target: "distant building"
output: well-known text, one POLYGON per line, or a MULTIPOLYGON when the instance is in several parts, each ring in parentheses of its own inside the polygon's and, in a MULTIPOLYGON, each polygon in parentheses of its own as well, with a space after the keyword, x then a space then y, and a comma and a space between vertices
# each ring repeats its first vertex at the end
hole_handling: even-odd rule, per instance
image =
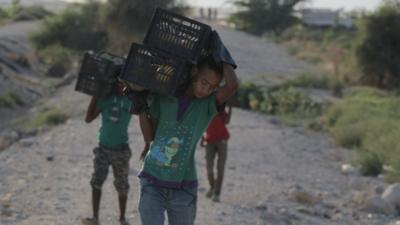
POLYGON ((304 9, 299 11, 299 16, 302 22, 305 26, 316 27, 339 27, 352 28, 353 26, 353 22, 351 18, 346 18, 341 15, 342 10, 341 9, 337 10, 323 9, 304 9))

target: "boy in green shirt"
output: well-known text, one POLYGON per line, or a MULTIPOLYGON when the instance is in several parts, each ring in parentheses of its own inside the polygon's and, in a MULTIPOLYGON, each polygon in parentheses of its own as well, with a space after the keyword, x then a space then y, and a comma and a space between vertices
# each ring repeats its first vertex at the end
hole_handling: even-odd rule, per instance
POLYGON ((195 163, 194 159, 196 146, 203 133, 211 120, 217 113, 217 106, 226 102, 236 91, 238 87, 238 82, 234 70, 235 65, 221 62, 217 63, 213 57, 210 56, 199 61, 197 65, 193 66, 191 73, 192 81, 182 97, 178 98, 159 95, 151 96, 149 109, 148 113, 140 114, 141 127, 146 143, 142 156, 144 163, 139 175, 141 184, 141 194, 139 204, 139 209, 142 225, 164 225, 164 212, 167 212, 170 225, 194 225, 197 201, 197 187, 198 183, 195 163), (219 89, 219 84, 224 79, 226 84, 219 89))
POLYGON ((89 124, 101 114, 102 121, 99 133, 99 146, 94 149, 95 158, 94 161, 94 172, 90 183, 92 187, 92 196, 93 218, 88 218, 82 219, 82 224, 87 225, 99 225, 99 210, 101 195, 101 189, 103 184, 107 177, 109 167, 111 166, 114 174, 114 185, 117 190, 119 198, 120 214, 119 220, 121 225, 129 225, 125 218, 125 213, 127 198, 129 187, 128 179, 129 167, 129 160, 131 156, 131 151, 128 144, 128 127, 131 117, 130 111, 132 103, 127 97, 123 95, 124 86, 121 82, 117 82, 117 93, 101 99, 93 97, 89 105, 85 120, 89 124))

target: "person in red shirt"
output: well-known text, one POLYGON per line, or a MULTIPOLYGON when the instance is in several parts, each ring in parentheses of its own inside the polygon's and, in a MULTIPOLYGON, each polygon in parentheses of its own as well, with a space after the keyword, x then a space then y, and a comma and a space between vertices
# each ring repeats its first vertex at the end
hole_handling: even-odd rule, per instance
POLYGON ((206 162, 207 174, 210 186, 210 188, 205 197, 212 198, 214 202, 219 202, 219 198, 223 181, 225 164, 227 157, 227 142, 230 136, 226 126, 230 121, 232 111, 231 106, 227 106, 222 108, 209 125, 201 140, 200 146, 205 147, 206 153, 206 162), (214 162, 216 156, 218 156, 217 163, 217 176, 215 180, 214 173, 214 162))

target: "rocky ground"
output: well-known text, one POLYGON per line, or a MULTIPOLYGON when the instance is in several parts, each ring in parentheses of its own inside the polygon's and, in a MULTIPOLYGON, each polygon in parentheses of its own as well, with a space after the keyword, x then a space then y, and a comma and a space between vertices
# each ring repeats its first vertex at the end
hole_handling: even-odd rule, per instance
MULTIPOLYGON (((220 203, 213 203, 204 197, 207 187, 205 172, 204 150, 199 148, 197 152, 197 163, 200 183, 198 211, 196 225, 324 225, 368 225, 397 224, 396 211, 392 208, 365 203, 370 196, 379 196, 387 186, 380 178, 368 178, 360 176, 357 169, 341 166, 346 163, 348 150, 337 148, 328 136, 298 127, 287 127, 276 118, 234 108, 232 122, 229 126, 231 134, 224 187, 220 203)), ((62 88, 47 101, 67 111, 71 116, 66 124, 21 140, 0 153, 0 225, 29 225, 33 224, 48 225, 66 225, 79 224, 80 218, 91 215, 89 181, 92 170, 93 157, 92 148, 96 146, 99 120, 90 125, 83 123, 83 116, 90 97, 73 91, 73 83, 62 88)), ((279 75, 297 74, 307 69, 307 65, 290 58, 283 48, 248 35, 223 28, 219 28, 222 37, 232 52, 240 68, 238 72, 242 79, 259 79, 257 74, 269 72, 279 75)), ((137 203, 139 195, 137 173, 141 165, 138 159, 143 144, 136 117, 130 127, 130 143, 133 151, 130 174, 131 191, 129 195, 128 218, 132 225, 140 224, 138 216, 137 203)), ((110 175, 104 187, 101 214, 102 224, 117 224, 117 199, 110 175)))
MULTIPOLYGON (((0 32, 0 96, 11 92, 17 94, 23 99, 27 106, 32 105, 29 103, 33 102, 42 96, 42 92, 40 89, 40 77, 42 73, 40 66, 34 56, 33 58, 32 48, 28 41, 27 32, 37 29, 38 23, 36 22, 23 22, 21 23, 11 24, 1 27, 0 32)), ((0 130, 6 126, 8 121, 17 114, 20 114, 24 107, 19 107, 19 110, 14 107, 0 107, 0 115, 3 119, 0 119, 0 130)))

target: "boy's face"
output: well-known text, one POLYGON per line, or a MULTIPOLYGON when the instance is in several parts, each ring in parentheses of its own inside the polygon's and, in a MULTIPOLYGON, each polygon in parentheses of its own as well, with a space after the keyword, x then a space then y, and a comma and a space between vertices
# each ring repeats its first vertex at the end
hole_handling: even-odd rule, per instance
POLYGON ((205 68, 199 69, 195 67, 192 72, 193 76, 193 93, 196 98, 203 98, 208 96, 217 89, 221 80, 221 76, 216 72, 215 71, 208 68, 205 68))

